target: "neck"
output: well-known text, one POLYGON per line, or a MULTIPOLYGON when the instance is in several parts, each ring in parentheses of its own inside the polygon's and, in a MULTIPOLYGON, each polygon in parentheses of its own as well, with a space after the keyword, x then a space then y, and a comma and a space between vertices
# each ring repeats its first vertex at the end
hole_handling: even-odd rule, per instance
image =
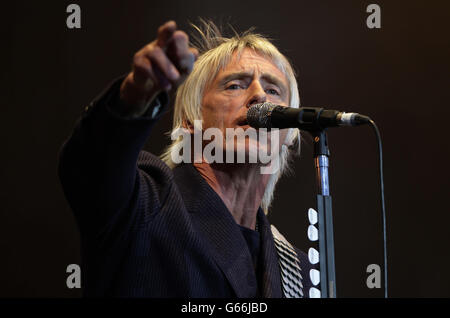
POLYGON ((194 166, 210 186, 212 187, 222 200, 232 215, 237 224, 251 229, 255 229, 257 212, 261 204, 267 183, 269 179, 269 175, 260 173, 260 166, 256 164, 209 164, 204 162, 202 163, 194 163, 194 166))

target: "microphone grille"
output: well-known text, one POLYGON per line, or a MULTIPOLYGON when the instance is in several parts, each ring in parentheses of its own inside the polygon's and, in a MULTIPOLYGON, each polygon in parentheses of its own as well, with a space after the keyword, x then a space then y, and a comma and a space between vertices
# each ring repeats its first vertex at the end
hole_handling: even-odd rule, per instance
POLYGON ((250 126, 254 128, 271 128, 271 123, 270 116, 271 112, 276 105, 268 102, 257 104, 250 107, 247 113, 247 121, 250 126))

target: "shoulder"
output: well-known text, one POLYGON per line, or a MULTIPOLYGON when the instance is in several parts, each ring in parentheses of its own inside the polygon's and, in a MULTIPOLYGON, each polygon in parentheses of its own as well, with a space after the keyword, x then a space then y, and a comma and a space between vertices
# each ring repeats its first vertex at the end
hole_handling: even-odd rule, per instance
POLYGON ((173 172, 158 156, 146 151, 140 151, 137 162, 138 169, 139 185, 142 191, 149 193, 140 193, 146 197, 152 197, 157 196, 153 199, 156 199, 158 204, 164 204, 169 195, 173 191, 174 181, 174 176, 173 172))
POLYGON ((169 178, 168 181, 173 181, 173 173, 171 169, 157 156, 147 151, 141 150, 138 156, 137 164, 140 169, 145 173, 149 173, 155 178, 159 178, 163 177, 165 178, 169 178))

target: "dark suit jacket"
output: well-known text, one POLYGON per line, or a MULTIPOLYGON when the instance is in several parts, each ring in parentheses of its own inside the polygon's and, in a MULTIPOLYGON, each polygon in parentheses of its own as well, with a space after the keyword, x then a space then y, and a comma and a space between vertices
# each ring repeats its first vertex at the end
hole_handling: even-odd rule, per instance
MULTIPOLYGON (((111 111, 111 104, 118 101, 119 79, 87 107, 69 139, 64 144, 60 154, 59 175, 67 199, 74 213, 80 230, 82 258, 82 285, 85 296, 178 297, 254 297, 259 294, 264 297, 282 297, 280 269, 269 222, 260 208, 258 217, 261 246, 260 255, 261 277, 256 277, 249 249, 239 227, 220 198, 191 164, 181 164, 172 171, 156 156, 141 150, 150 133, 151 128, 159 116, 153 118, 147 114, 137 119, 125 120, 111 111)), ((308 273, 310 266, 304 253, 298 251, 306 294, 311 284, 308 273)), ((167 104, 165 96, 160 95, 160 103, 167 104)))

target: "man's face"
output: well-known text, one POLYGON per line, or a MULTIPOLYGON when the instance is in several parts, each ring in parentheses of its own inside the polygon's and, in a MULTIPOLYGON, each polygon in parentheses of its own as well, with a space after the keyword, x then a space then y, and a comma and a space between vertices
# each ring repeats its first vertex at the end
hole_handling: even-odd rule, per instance
MULTIPOLYGON (((230 62, 225 69, 221 70, 211 84, 205 88, 202 104, 203 125, 203 129, 212 128, 219 128, 225 137, 227 128, 240 128, 245 129, 249 128, 246 119, 246 115, 250 106, 260 103, 269 102, 280 105, 287 106, 289 102, 289 89, 288 81, 285 75, 269 60, 250 49, 245 49, 238 60, 235 53, 230 62)), ((288 130, 280 130, 280 140, 283 141, 288 130)))

